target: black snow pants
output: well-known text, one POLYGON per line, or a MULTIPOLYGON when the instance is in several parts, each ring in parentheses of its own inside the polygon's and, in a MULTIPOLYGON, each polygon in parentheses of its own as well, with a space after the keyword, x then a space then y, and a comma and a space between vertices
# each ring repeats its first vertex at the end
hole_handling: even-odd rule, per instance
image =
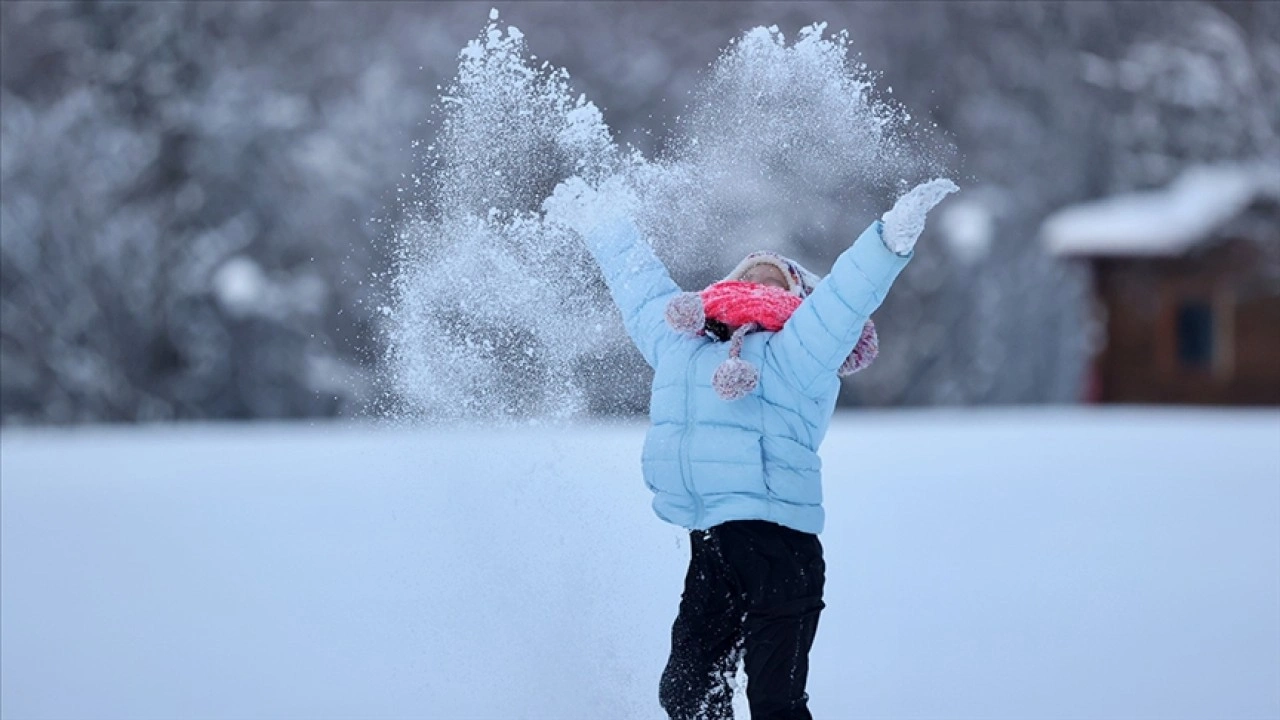
POLYGON ((747 697, 752 720, 811 720, 805 689, 808 671, 808 657, 821 611, 825 569, 819 537, 765 521, 729 521, 705 531, 691 531, 691 557, 678 614, 673 627, 671 654, 660 683, 660 704, 673 720, 730 720, 733 716, 730 680, 741 657, 747 676, 747 697))

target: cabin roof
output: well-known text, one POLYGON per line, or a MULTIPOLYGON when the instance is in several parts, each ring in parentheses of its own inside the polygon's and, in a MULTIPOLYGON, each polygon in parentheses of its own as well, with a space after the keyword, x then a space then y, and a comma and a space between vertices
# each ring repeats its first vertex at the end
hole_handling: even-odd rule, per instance
POLYGON ((1233 164, 1229 165, 1202 165, 1189 167, 1170 184, 1160 189, 1122 194, 1064 208, 1049 216, 1041 226, 1041 240, 1051 253, 1062 256, 1153 257, 1177 256, 1214 237, 1216 232, 1261 198, 1280 199, 1280 167, 1233 164))

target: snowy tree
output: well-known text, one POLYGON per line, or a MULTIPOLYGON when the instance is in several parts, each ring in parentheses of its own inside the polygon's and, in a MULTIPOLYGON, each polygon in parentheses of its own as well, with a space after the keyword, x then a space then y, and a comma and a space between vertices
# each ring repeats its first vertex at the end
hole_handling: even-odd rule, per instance
POLYGON ((2 228, 4 416, 57 421, 183 417, 264 417, 330 414, 359 391, 352 379, 369 321, 364 285, 377 265, 372 240, 381 230, 369 221, 400 178, 394 169, 410 165, 404 151, 425 99, 405 91, 407 70, 388 46, 353 53, 359 32, 389 21, 354 9, 354 26, 338 23, 332 9, 263 3, 193 4, 4 4, 2 228))

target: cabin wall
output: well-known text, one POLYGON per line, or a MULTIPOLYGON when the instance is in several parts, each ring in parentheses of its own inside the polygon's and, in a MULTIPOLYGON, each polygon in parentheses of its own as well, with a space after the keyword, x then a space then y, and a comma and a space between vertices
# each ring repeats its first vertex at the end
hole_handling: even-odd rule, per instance
POLYGON ((1218 244, 1203 252, 1182 258, 1138 259, 1099 259, 1094 261, 1095 291, 1106 316, 1106 344, 1096 359, 1100 401, 1111 403, 1280 404, 1280 288, 1262 277, 1260 253, 1250 243, 1237 241, 1218 244))

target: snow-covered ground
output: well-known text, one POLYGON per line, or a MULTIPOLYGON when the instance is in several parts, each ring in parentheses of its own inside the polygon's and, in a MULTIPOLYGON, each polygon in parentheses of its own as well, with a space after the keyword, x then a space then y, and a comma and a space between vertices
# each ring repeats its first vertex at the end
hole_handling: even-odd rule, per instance
MULTIPOLYGON (((197 426, 61 431, 5 430, 0 436, 0 708, 5 718, 659 718, 655 692, 687 555, 685 535, 652 517, 637 466, 643 425, 629 424, 513 430, 412 430, 346 425, 197 426)), ((1280 718, 1280 412, 1058 410, 883 412, 838 417, 826 444, 828 602, 812 657, 811 706, 820 718, 1280 718)))

